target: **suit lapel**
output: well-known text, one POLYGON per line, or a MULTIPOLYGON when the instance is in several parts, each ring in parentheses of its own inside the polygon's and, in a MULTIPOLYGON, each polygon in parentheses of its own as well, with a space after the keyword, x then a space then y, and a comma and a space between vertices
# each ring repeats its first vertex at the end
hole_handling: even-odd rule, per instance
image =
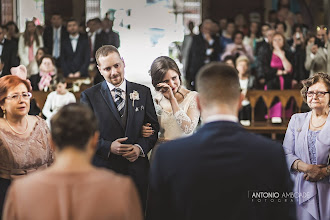
MULTIPOLYGON (((127 115, 127 119, 125 135, 127 136, 128 130, 131 126, 131 124, 133 121, 134 113, 134 109, 135 111, 133 104, 132 105, 132 100, 130 98, 130 94, 133 92, 134 86, 132 83, 126 80, 126 94, 127 106, 127 110, 128 114, 127 115)), ((137 105, 136 101, 134 102, 135 106, 137 105)))
POLYGON ((108 86, 105 80, 102 83, 100 93, 101 91, 101 94, 104 99, 104 100, 112 112, 119 124, 123 127, 124 127, 120 118, 120 116, 117 109, 108 86))

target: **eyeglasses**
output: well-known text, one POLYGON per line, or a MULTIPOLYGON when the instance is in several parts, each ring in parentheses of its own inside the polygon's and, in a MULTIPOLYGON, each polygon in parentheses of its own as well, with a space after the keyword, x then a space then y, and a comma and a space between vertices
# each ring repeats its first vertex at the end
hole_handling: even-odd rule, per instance
POLYGON ((27 100, 31 98, 32 96, 33 95, 29 92, 25 92, 21 94, 14 94, 6 97, 6 99, 10 100, 14 100, 18 101, 20 98, 21 97, 22 99, 27 100))
POLYGON ((307 97, 313 97, 314 95, 314 93, 317 97, 321 98, 324 97, 325 93, 326 94, 330 92, 315 91, 309 91, 306 93, 307 97))

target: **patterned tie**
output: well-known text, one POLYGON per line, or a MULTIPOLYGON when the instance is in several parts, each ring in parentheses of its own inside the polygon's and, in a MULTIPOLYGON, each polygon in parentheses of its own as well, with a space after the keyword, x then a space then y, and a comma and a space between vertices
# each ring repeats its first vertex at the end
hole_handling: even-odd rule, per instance
POLYGON ((118 112, 119 112, 121 118, 123 116, 124 112, 125 101, 122 96, 122 90, 120 88, 116 88, 114 89, 115 93, 115 103, 117 107, 118 112))

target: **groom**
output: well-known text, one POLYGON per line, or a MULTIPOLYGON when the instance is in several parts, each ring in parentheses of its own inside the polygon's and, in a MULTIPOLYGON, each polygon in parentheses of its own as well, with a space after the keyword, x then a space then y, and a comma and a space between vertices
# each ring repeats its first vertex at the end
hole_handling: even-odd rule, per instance
POLYGON ((127 81, 124 77, 124 73, 125 64, 118 51, 114 46, 106 45, 98 49, 96 53, 96 59, 100 73, 106 80, 88 89, 81 93, 81 102, 86 104, 91 107, 99 121, 100 137, 97 150, 93 160, 95 166, 108 168, 122 174, 131 176, 135 183, 138 189, 143 208, 145 209, 147 195, 149 164, 147 154, 153 147, 157 140, 157 135, 159 130, 159 126, 156 115, 150 90, 148 87, 127 81), (142 125, 149 122, 154 130, 154 134, 148 138, 143 138, 141 134, 142 125))

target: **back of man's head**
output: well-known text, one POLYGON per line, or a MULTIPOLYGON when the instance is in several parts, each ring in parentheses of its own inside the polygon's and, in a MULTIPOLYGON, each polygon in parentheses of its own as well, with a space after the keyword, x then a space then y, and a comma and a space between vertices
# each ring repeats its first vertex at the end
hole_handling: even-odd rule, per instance
POLYGON ((98 125, 96 117, 93 113, 88 107, 81 104, 75 103, 71 103, 61 108, 52 118, 50 122, 51 128, 51 133, 52 139, 59 150, 62 150, 68 147, 73 147, 79 150, 84 151, 88 142, 98 129, 98 125))
POLYGON ((197 75, 196 80, 196 87, 200 97, 201 103, 205 107, 210 107, 222 105, 232 106, 236 106, 240 98, 240 86, 239 81, 238 74, 237 70, 230 66, 222 63, 217 62, 213 62, 206 65, 200 69, 197 75))

